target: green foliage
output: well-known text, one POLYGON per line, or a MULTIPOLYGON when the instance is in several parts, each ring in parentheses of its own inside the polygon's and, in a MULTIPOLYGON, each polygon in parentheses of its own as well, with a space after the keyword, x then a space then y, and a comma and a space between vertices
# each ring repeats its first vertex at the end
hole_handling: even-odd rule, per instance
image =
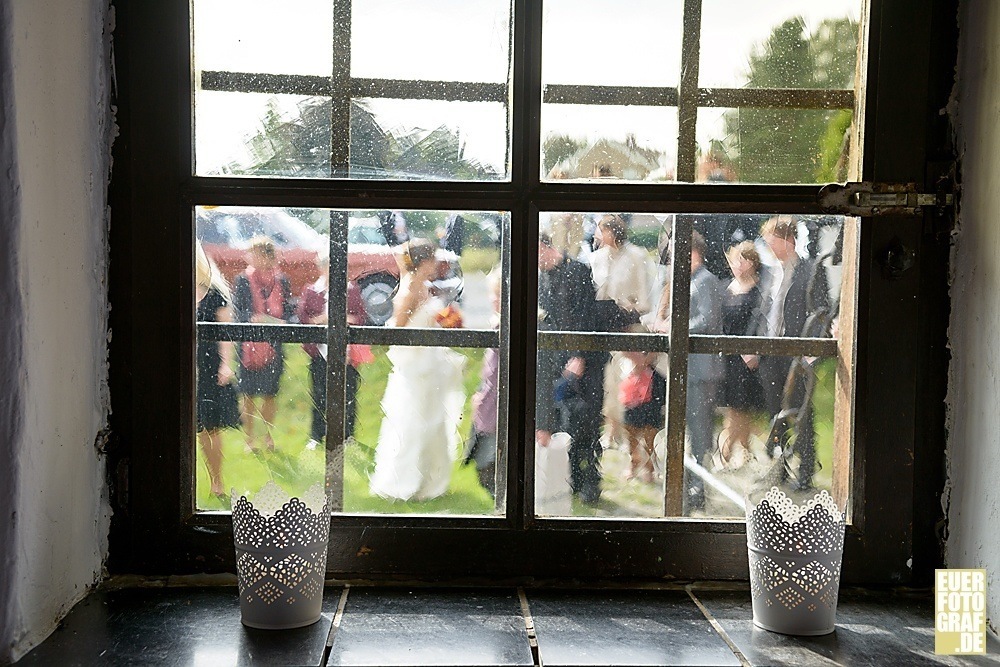
MULTIPOLYGON (((740 181, 768 183, 807 183, 829 180, 840 155, 842 142, 831 137, 839 130, 843 138, 845 110, 813 110, 743 108, 730 110, 724 115, 725 135, 718 152, 726 156, 740 181)), ((857 24, 845 18, 824 20, 812 35, 806 35, 802 18, 792 18, 775 27, 770 37, 752 53, 749 60, 748 87, 814 89, 847 88, 852 86, 857 45, 857 24)), ((847 127, 851 123, 848 110, 847 127)))
POLYGON ((576 139, 566 135, 550 135, 543 141, 542 153, 543 169, 547 175, 555 165, 578 152, 581 149, 588 145, 588 142, 582 139, 576 139))
POLYGON ((841 182, 847 180, 847 156, 845 152, 847 147, 848 133, 851 126, 853 115, 852 110, 840 110, 830 119, 825 132, 820 141, 820 150, 821 162, 816 174, 816 182, 841 182))
POLYGON ((490 273, 493 269, 499 266, 500 258, 500 250, 496 246, 492 244, 486 247, 466 247, 460 259, 460 265, 464 274, 468 275, 472 273, 479 272, 486 274, 490 273))
MULTIPOLYGON (((464 145, 456 132, 444 125, 431 130, 416 128, 387 131, 381 127, 366 104, 352 99, 350 114, 350 141, 349 176, 361 178, 495 180, 500 177, 493 169, 465 156, 464 145)), ((297 118, 286 118, 280 113, 275 100, 270 100, 260 131, 246 142, 253 157, 249 165, 230 164, 225 170, 229 173, 248 175, 277 175, 293 177, 326 177, 347 175, 342 173, 330 173, 332 100, 314 97, 300 105, 297 118)))

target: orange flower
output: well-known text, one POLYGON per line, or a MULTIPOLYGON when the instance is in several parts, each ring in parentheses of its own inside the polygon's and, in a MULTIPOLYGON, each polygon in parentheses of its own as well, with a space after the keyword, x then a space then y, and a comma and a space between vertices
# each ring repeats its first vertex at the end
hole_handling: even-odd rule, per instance
POLYGON ((442 328, 461 328, 463 324, 462 317, 460 310, 451 303, 436 314, 436 321, 442 328))

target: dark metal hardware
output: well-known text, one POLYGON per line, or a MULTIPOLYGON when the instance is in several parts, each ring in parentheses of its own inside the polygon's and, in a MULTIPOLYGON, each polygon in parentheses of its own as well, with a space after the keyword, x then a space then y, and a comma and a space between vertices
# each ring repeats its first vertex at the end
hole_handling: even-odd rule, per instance
POLYGON ((906 271, 913 267, 916 262, 916 254, 914 249, 904 244, 898 237, 894 237, 889 243, 879 258, 879 262, 882 267, 883 276, 889 279, 899 278, 906 271))
POLYGON ((953 192, 944 189, 935 193, 923 193, 918 191, 914 183, 899 184, 893 183, 861 182, 850 182, 845 184, 830 184, 822 187, 818 195, 818 202, 826 213, 862 217, 886 215, 905 216, 920 216, 929 206, 940 214, 954 205, 955 199, 953 192))

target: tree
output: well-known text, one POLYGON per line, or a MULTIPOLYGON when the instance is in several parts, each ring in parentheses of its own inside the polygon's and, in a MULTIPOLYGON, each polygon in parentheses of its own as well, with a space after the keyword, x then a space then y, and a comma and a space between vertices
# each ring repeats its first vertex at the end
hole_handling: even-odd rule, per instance
POLYGON ((588 141, 581 139, 576 139, 567 135, 549 135, 543 142, 542 154, 543 168, 545 174, 549 174, 554 166, 558 164, 567 158, 575 154, 581 149, 588 145, 588 141))
MULTIPOLYGON (((444 125, 432 130, 414 128, 392 131, 384 130, 366 104, 352 99, 350 118, 350 143, 349 176, 361 178, 444 179, 493 180, 499 177, 494 169, 465 156, 463 143, 458 133, 444 125)), ((260 130, 246 141, 252 157, 248 165, 230 164, 225 172, 244 175, 278 175, 294 177, 318 177, 345 176, 330 172, 332 100, 314 97, 300 105, 297 116, 291 119, 282 116, 273 100, 269 105, 260 130)))
MULTIPOLYGON (((722 149, 738 179, 744 182, 762 182, 809 183, 841 177, 836 168, 842 147, 844 133, 850 125, 850 111, 838 110, 814 110, 743 108, 729 111, 724 116, 725 136, 722 142, 722 149)), ((853 82, 857 43, 857 23, 845 18, 824 20, 812 35, 807 35, 802 18, 792 18, 775 27, 767 41, 754 50, 750 56, 747 87, 756 88, 809 88, 824 89, 849 88, 853 82)))

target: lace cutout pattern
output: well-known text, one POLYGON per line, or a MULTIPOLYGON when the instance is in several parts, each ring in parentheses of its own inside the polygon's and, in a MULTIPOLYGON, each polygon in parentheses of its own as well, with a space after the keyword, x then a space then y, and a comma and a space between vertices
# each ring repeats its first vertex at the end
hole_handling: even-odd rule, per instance
POLYGON ((318 600, 322 595, 330 522, 330 512, 322 486, 316 484, 300 498, 291 498, 276 485, 270 482, 252 500, 243 495, 233 499, 233 524, 240 595, 246 605, 294 605, 301 602, 318 600))
POLYGON ((755 604, 765 609, 778 606, 801 613, 829 613, 835 610, 839 585, 844 536, 845 517, 829 494, 823 490, 803 503, 796 503, 776 487, 772 487, 762 500, 748 512, 747 530, 750 564, 751 591, 755 604))

